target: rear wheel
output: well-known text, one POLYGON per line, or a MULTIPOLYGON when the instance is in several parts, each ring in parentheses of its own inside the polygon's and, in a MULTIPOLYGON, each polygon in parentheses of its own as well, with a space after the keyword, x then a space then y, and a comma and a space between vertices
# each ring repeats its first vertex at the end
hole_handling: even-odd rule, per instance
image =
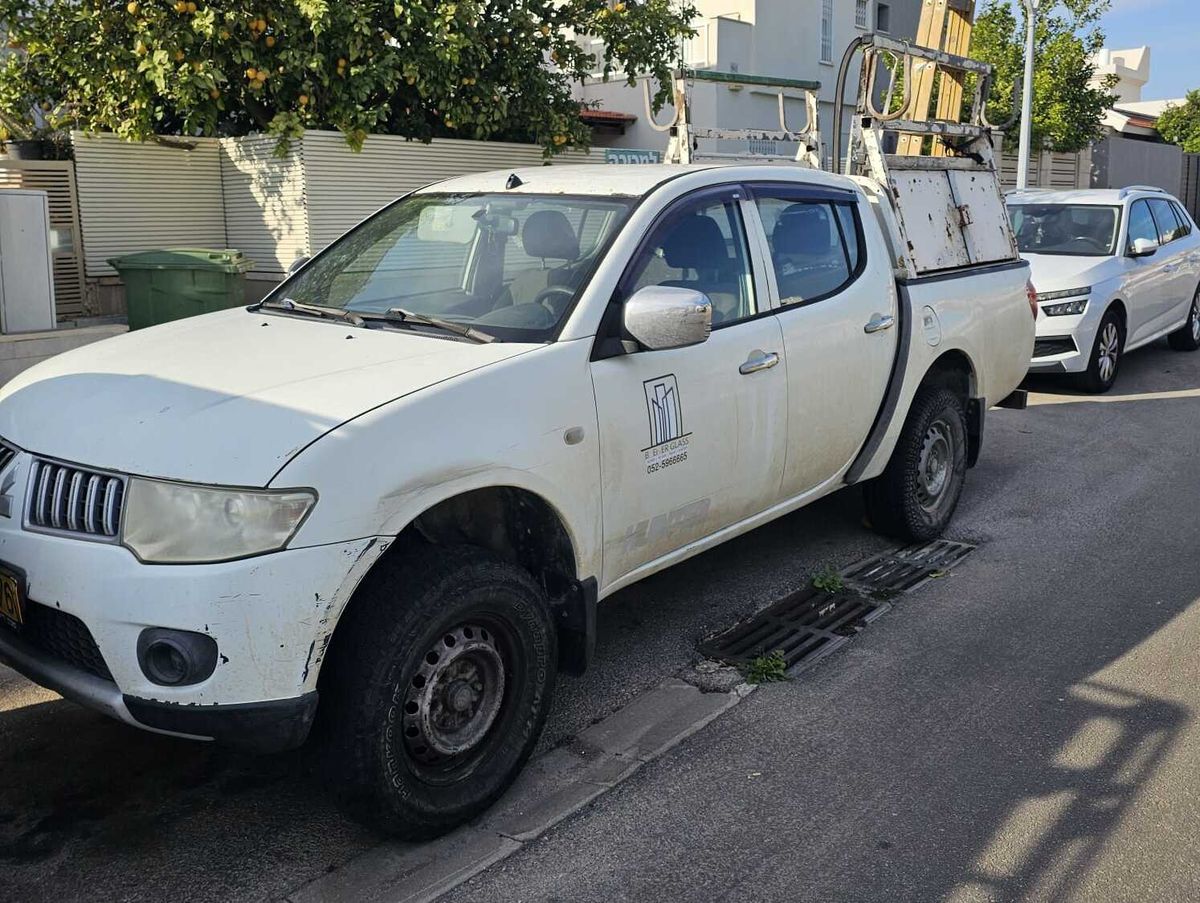
POLYGON ((1187 322, 1177 331, 1169 335, 1168 340, 1171 348, 1178 351, 1195 351, 1200 349, 1200 289, 1198 289, 1192 301, 1187 322))
POLYGON ((357 818, 395 836, 415 840, 437 837, 479 814, 505 791, 532 752, 548 712, 556 671, 556 637, 544 595, 528 573, 483 550, 463 547, 432 549, 420 559, 369 577, 339 630, 329 672, 323 676, 321 707, 326 710, 326 763, 330 780, 346 809, 357 818))
POLYGON ((1078 376, 1078 383, 1081 388, 1090 393, 1101 394, 1110 390, 1115 382, 1123 354, 1125 337, 1123 325, 1117 311, 1109 310, 1102 320, 1094 342, 1087 370, 1078 376))
POLYGON ((911 541, 927 541, 942 535, 956 508, 965 482, 967 449, 966 413, 963 401, 955 393, 943 388, 925 388, 918 391, 896 447, 884 473, 866 485, 864 493, 868 516, 873 526, 881 532, 911 541))

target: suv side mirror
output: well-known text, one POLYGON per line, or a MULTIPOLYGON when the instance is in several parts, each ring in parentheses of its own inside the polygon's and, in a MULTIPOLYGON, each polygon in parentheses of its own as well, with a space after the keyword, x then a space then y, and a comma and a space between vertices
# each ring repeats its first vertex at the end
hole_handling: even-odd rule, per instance
POLYGON ((1158 243, 1146 238, 1138 238, 1133 241, 1132 248, 1129 255, 1134 258, 1140 258, 1149 257, 1155 255, 1159 249, 1158 243))
POLYGON ((623 323, 625 330, 647 350, 665 350, 704 343, 710 335, 712 322, 712 304, 705 294, 691 289, 667 286, 647 286, 634 293, 625 303, 623 309, 623 323))
POLYGON ((293 260, 287 268, 287 275, 290 276, 294 274, 308 262, 310 258, 306 256, 302 256, 293 260))

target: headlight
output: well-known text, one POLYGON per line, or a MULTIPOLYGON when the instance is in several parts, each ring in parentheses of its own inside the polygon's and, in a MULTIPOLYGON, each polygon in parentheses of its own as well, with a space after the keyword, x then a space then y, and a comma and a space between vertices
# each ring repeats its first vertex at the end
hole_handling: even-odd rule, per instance
POLYGON ((1090 286, 1060 291, 1048 292, 1038 292, 1039 300, 1043 302, 1069 298, 1086 297, 1090 295, 1092 289, 1090 286))
POLYGON ((1084 313, 1088 305, 1088 299, 1084 298, 1064 303, 1047 305, 1042 308, 1045 314, 1052 317, 1057 316, 1077 315, 1084 313))
POLYGON ((133 478, 129 480, 124 516, 123 542, 141 561, 153 563, 201 563, 223 561, 276 551, 285 546, 316 502, 316 494, 309 490, 266 491, 230 489, 133 478))

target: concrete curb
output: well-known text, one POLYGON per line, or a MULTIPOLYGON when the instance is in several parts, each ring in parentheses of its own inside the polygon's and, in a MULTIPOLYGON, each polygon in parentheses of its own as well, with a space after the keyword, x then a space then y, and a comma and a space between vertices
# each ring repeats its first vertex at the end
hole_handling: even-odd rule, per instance
POLYGON ((623 781, 647 763, 684 741, 746 697, 755 688, 744 684, 727 693, 705 693, 688 683, 672 677, 582 733, 572 742, 530 762, 506 795, 474 824, 427 844, 383 843, 285 896, 286 903, 416 903, 431 901, 512 854, 623 781))

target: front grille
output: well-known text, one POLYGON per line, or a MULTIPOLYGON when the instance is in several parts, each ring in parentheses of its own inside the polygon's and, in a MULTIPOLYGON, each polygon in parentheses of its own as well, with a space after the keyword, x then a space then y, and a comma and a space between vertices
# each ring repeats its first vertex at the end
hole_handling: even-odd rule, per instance
POLYGON ((36 528, 70 532, 102 539, 115 539, 119 532, 125 485, 121 477, 39 459, 34 459, 30 473, 30 490, 27 513, 29 524, 36 528))
POLYGON ((27 600, 25 608, 25 623, 19 635, 22 640, 68 665, 109 681, 113 679, 96 643, 84 622, 75 616, 54 608, 27 600))
POLYGON ((1035 340, 1033 358, 1041 358, 1076 352, 1077 347, 1072 337, 1058 337, 1035 340))
POLYGON ((4 471, 16 456, 17 450, 0 440, 0 472, 4 471))

